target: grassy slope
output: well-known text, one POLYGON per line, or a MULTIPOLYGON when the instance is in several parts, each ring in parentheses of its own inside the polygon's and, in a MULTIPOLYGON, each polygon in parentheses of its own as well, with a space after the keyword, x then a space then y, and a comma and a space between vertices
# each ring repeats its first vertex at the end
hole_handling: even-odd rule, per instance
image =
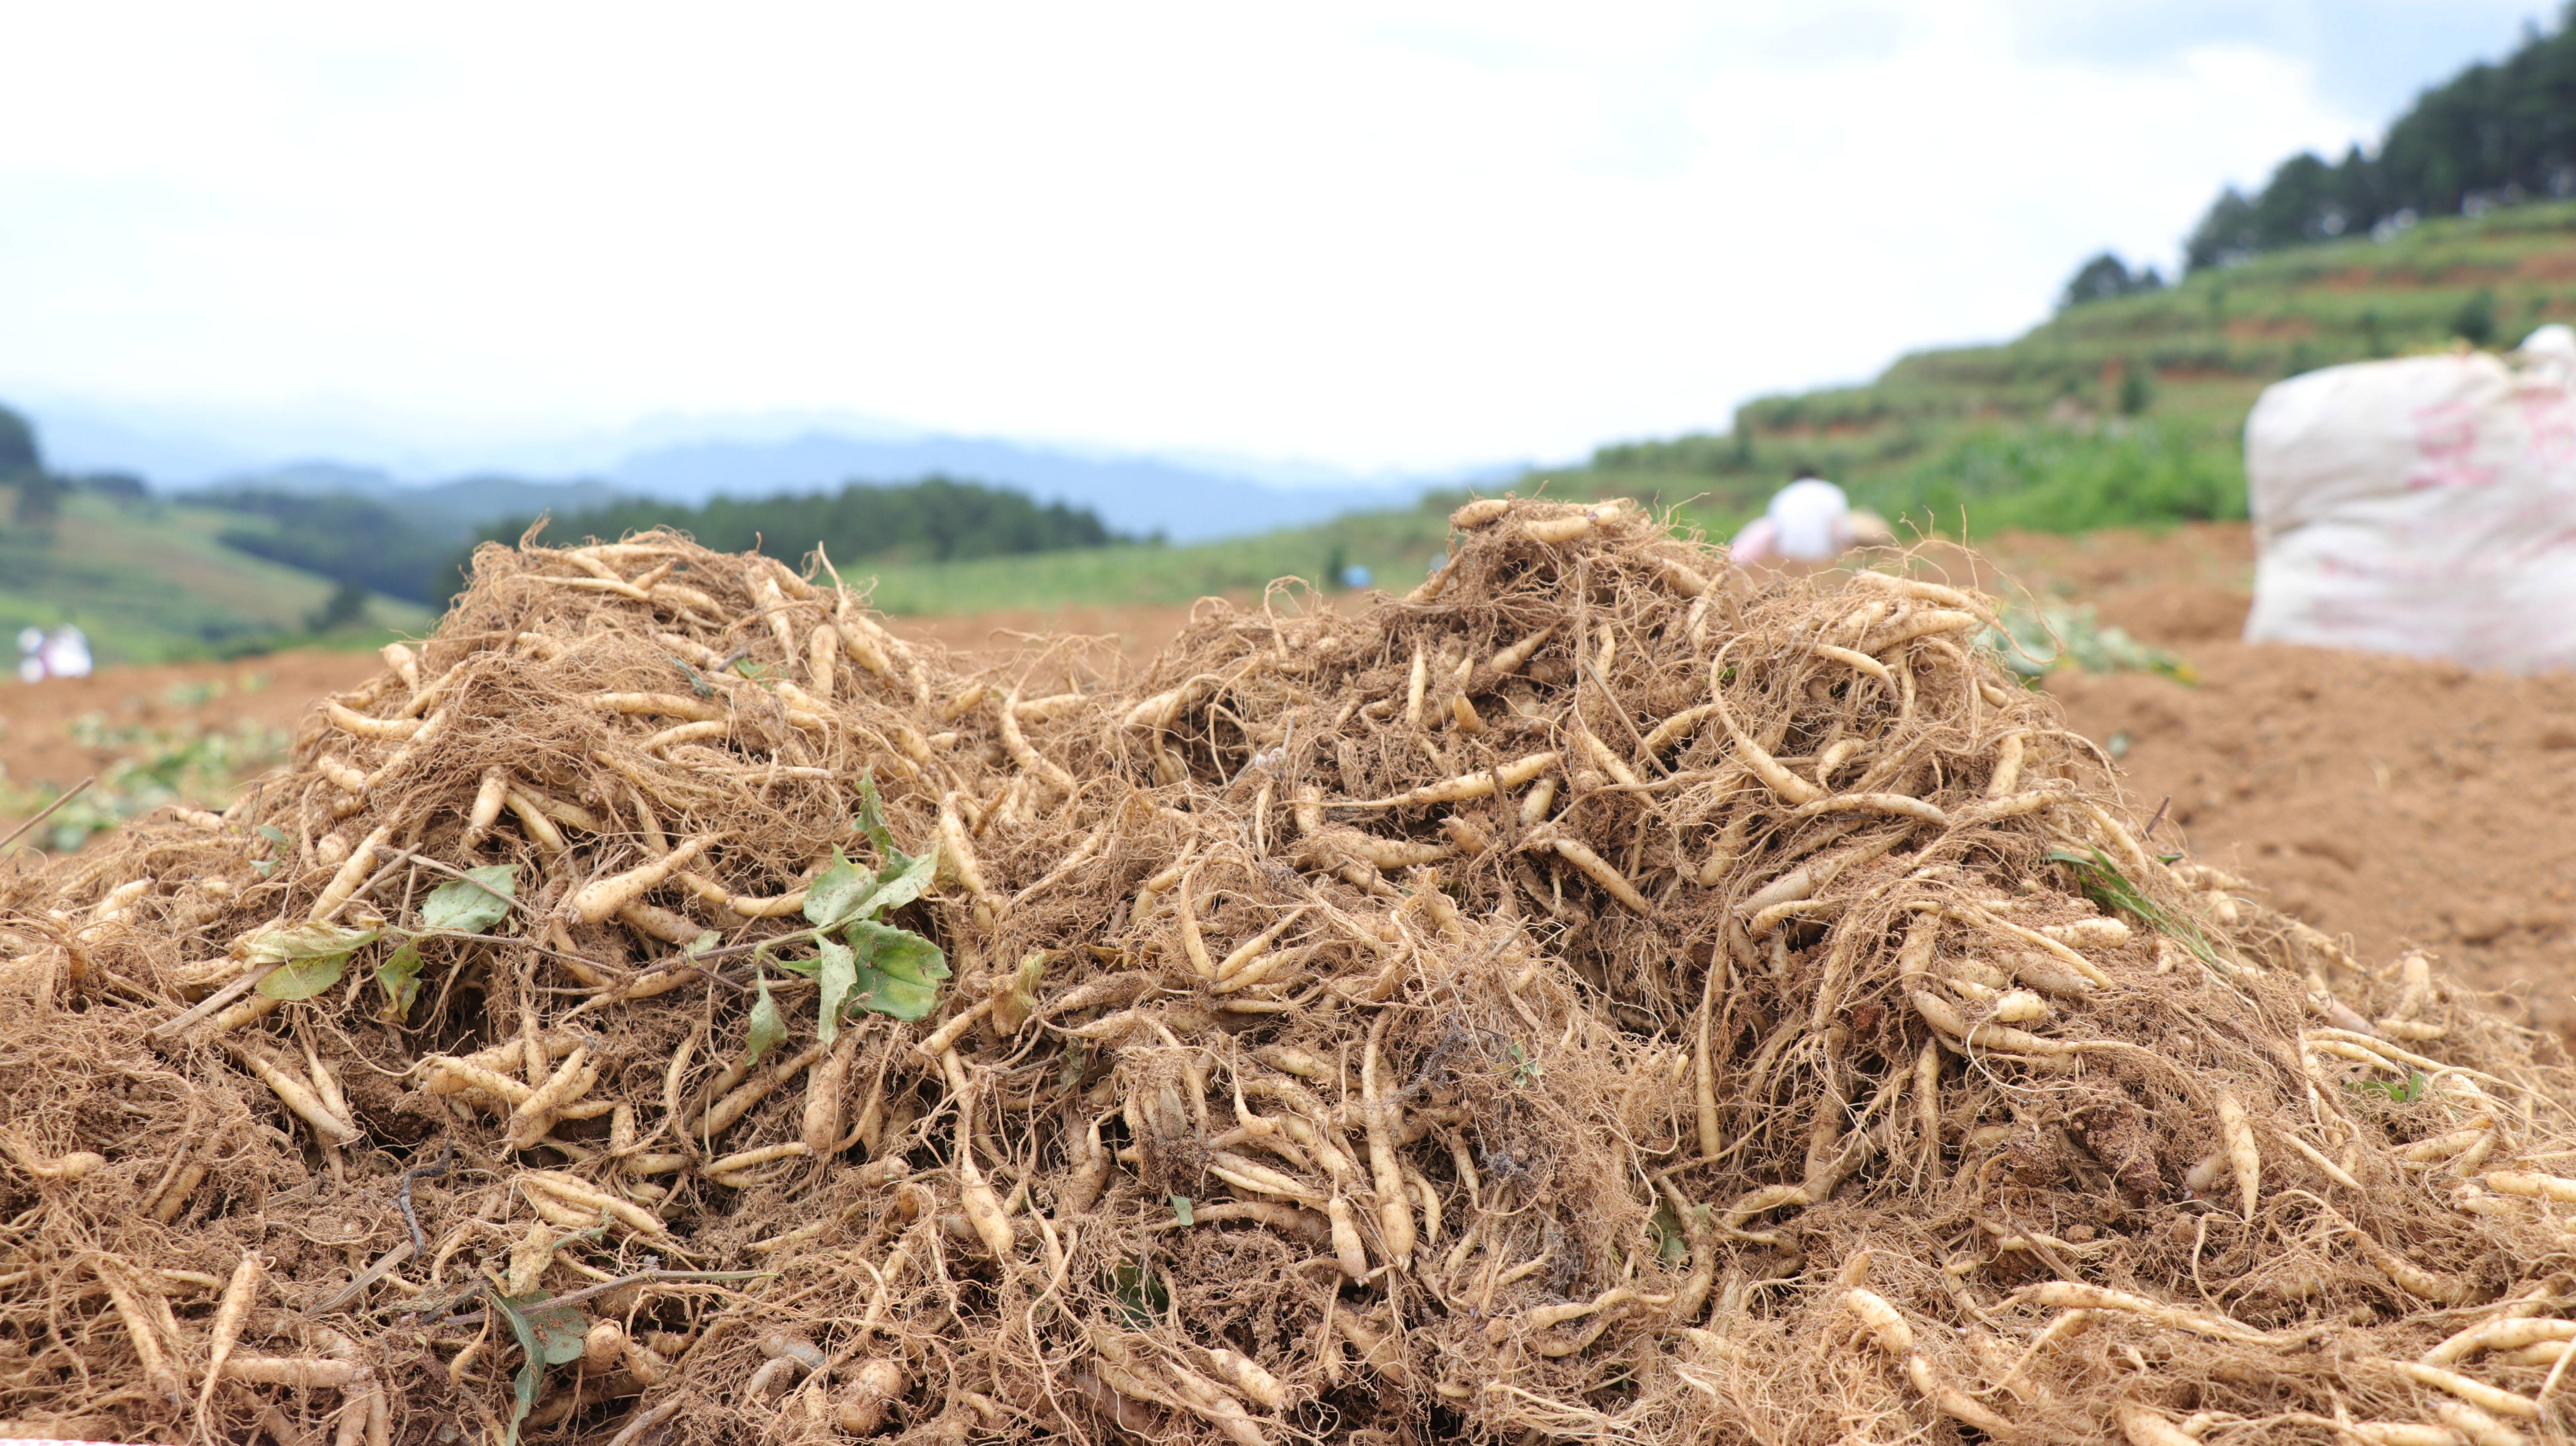
MULTIPOLYGON (((159 502, 122 504, 93 493, 67 496, 49 537, 22 526, 0 525, 0 644, 24 626, 76 623, 88 634, 101 662, 154 662, 241 652, 284 641, 309 642, 304 622, 333 591, 326 579, 241 554, 216 540, 225 527, 251 525, 239 515, 159 502)), ((369 607, 377 629, 352 631, 319 641, 371 646, 398 631, 417 632, 432 621, 427 609, 379 597, 369 607)), ((14 490, 0 488, 0 519, 14 515, 14 490)))
POLYGON ((2548 204, 2428 222, 2383 243, 2362 239, 2274 253, 2223 270, 2196 274, 2169 291, 2072 307, 2009 343, 1911 354, 1870 384, 1760 399, 1742 408, 1735 433, 1602 449, 1591 465, 1550 474, 1561 492, 1696 500, 1683 515, 1719 534, 1748 518, 1797 465, 1815 466, 1881 509, 1956 533, 1963 506, 1972 532, 2011 525, 2067 530, 2156 519, 2155 494, 2231 494, 2241 511, 2240 427, 2254 399, 2270 381, 2325 365, 2450 346, 2461 311, 2484 292, 2494 315, 2493 345, 2510 346, 2542 321, 2576 319, 2576 204, 2548 204), (2122 373, 2133 366, 2153 376, 2149 407, 2135 418, 2118 415, 2122 373))
POLYGON ((1338 546, 1344 562, 1369 568, 1377 585, 1405 589, 1420 579, 1447 544, 1446 513, 1453 499, 1408 510, 1356 514, 1322 525, 1187 546, 1129 545, 953 563, 845 567, 854 584, 863 574, 876 576, 875 604, 891 613, 910 614, 1036 607, 1068 603, 1185 603, 1212 594, 1256 593, 1276 578, 1320 578, 1338 546))

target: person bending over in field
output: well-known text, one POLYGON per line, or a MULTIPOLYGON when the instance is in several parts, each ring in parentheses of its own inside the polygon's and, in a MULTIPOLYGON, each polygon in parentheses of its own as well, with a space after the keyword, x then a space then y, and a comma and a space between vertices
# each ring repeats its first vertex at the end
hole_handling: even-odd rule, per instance
POLYGON ((1763 514, 1744 526, 1728 548, 1732 561, 1741 566, 1784 560, 1811 563, 1830 561, 1852 548, 1888 545, 1894 541, 1893 529, 1874 513, 1852 509, 1842 488, 1802 468, 1791 483, 1772 496, 1763 514))

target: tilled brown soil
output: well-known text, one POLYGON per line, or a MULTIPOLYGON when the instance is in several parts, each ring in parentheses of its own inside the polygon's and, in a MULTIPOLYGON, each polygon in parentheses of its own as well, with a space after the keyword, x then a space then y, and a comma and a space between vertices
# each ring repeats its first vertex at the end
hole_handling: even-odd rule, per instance
POLYGON ((2426 946, 2487 987, 2524 996, 2534 1021, 2576 1041, 2576 676, 2474 673, 2450 664, 2237 641, 2250 598, 2251 544, 2243 526, 2207 526, 2152 538, 2112 532, 2082 539, 1999 538, 1992 554, 2038 592, 2095 601, 2104 620, 2186 656, 2200 676, 2196 687, 2149 675, 2053 674, 2049 684, 2078 730, 2121 751, 2128 785, 2149 810, 2171 799, 2160 839, 2187 834, 2194 855, 2233 866, 2269 893, 2267 902, 2326 931, 2352 934, 2364 958, 2393 959, 2403 946, 2426 946))
POLYGON ((2524 993, 2536 1021, 2576 1038, 2576 677, 2513 678, 2403 660, 2213 640, 2188 648, 2203 680, 2193 689, 2148 675, 2062 676, 2051 682, 2080 732, 2124 747, 2129 786, 2148 808, 2169 797, 2167 830, 2179 826, 2197 856, 2220 862, 2269 890, 2268 903, 2327 931, 2354 935, 2363 958, 2393 959, 2407 945, 2426 946, 2487 987, 2524 993))
POLYGON ((57 679, 30 685, 12 678, 0 684, 0 768, 16 784, 66 786, 114 761, 121 753, 113 746, 87 747, 73 738, 69 725, 85 715, 96 715, 111 728, 141 727, 174 732, 230 729, 246 723, 288 730, 323 693, 347 689, 378 671, 382 662, 371 652, 301 650, 233 661, 112 667, 83 679, 57 679))

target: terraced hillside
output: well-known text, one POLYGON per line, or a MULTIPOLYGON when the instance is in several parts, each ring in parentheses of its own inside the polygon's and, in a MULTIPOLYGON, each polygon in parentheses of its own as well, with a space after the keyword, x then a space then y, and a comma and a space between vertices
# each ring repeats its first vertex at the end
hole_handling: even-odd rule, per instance
POLYGON ((2246 411, 2268 382, 2325 365, 2462 345, 2510 346, 2542 322, 2576 319, 2576 203, 2546 203, 2426 222, 2389 236, 2302 247, 2195 272, 2173 288, 2071 305, 2009 343, 1912 353, 1867 384, 1761 398, 1739 408, 1732 432, 1603 446, 1585 467, 1550 474, 1557 491, 1693 499, 1692 517, 1713 529, 1733 526, 1798 466, 1814 466, 1883 510, 1945 532, 2022 526, 2069 533, 2099 526, 2238 516, 2244 511, 2239 436, 2246 411))

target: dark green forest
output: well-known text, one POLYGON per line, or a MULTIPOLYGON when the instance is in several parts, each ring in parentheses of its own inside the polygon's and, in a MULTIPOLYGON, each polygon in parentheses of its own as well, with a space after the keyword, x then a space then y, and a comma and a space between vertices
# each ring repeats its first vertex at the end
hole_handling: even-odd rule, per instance
POLYGON ((0 476, 7 476, 21 472, 41 470, 41 458, 32 428, 17 412, 0 405, 0 476))
MULTIPOLYGON (((719 551, 758 550, 794 564, 820 545, 835 561, 940 562, 1093 547, 1121 541, 1092 510, 1059 502, 1041 503, 1022 492, 937 476, 902 485, 852 484, 835 493, 744 499, 718 498, 698 508, 637 499, 549 519, 543 534, 548 540, 611 539, 661 525, 676 528, 719 551)), ((514 542, 537 520, 523 517, 485 526, 478 540, 514 542)))
MULTIPOLYGON (((658 526, 675 527, 722 551, 761 550, 795 563, 821 543, 837 561, 941 561, 1104 545, 1117 539, 1090 510, 1037 502, 1020 492, 935 477, 903 485, 851 484, 836 494, 782 495, 756 499, 718 499, 700 507, 638 498, 547 519, 544 535, 551 540, 616 537, 658 526)), ((351 495, 309 495, 252 488, 194 493, 190 501, 265 520, 225 529, 219 538, 231 548, 387 596, 437 605, 460 588, 474 542, 514 542, 539 519, 525 515, 490 523, 461 546, 455 534, 430 528, 374 500, 351 495)))
POLYGON ((2187 263, 2194 270, 2218 266, 2247 255, 2402 227, 2424 217, 2468 214, 2527 200, 2576 196, 2576 0, 2572 0, 2555 32, 2532 31, 2502 63, 2475 65, 2423 93, 2389 128, 2375 154, 2355 147, 2337 162, 2307 152, 2282 162, 2265 186, 2250 196, 2230 187, 2221 194, 2187 241, 2187 263))
POLYGON ((214 490, 191 495, 190 502, 269 520, 272 526, 241 525, 226 528, 217 535, 224 545, 245 553, 323 576, 347 586, 420 603, 440 601, 454 589, 443 577, 455 552, 453 537, 432 533, 380 504, 358 496, 298 494, 254 489, 214 490))

